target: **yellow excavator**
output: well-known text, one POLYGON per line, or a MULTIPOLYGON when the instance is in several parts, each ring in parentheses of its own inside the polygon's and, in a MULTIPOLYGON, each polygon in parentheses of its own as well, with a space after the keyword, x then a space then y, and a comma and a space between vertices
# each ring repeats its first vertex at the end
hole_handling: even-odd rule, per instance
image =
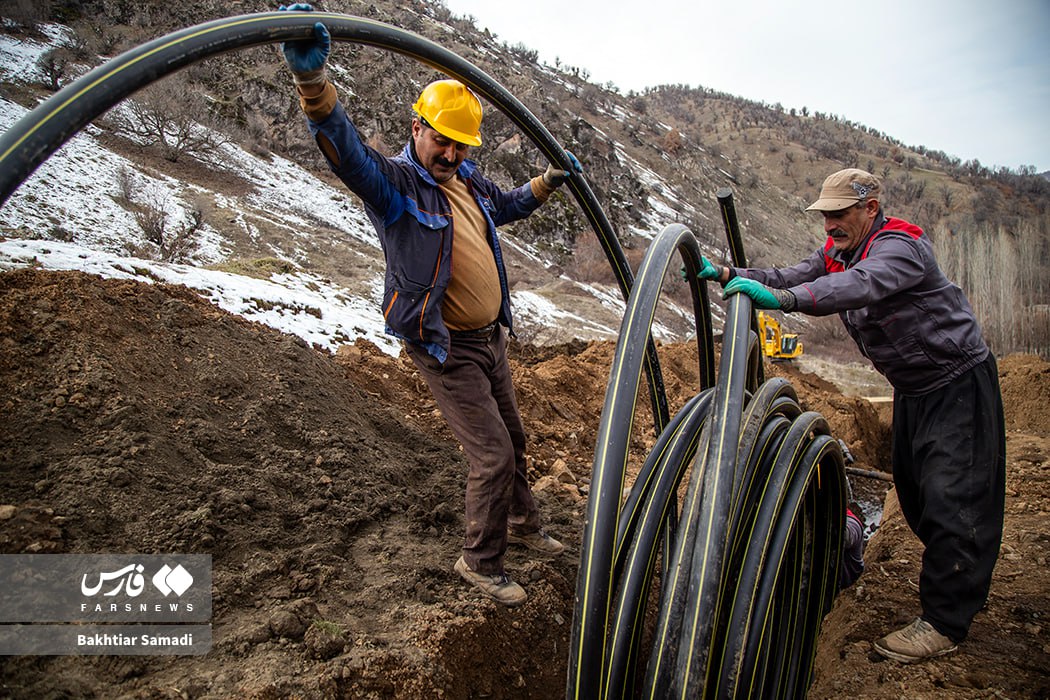
POLYGON ((764 355, 774 361, 790 360, 803 354, 803 344, 797 334, 783 333, 779 323, 772 317, 759 310, 757 317, 760 338, 764 355))

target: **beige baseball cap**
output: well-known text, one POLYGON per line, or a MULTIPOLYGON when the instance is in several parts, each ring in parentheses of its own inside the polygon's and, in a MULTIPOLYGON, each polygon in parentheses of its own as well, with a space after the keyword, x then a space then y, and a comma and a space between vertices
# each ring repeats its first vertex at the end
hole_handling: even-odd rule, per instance
POLYGON ((879 200, 881 186, 879 180, 873 175, 863 170, 851 168, 838 171, 827 177, 822 186, 818 200, 809 206, 805 211, 837 211, 845 209, 867 199, 879 200))

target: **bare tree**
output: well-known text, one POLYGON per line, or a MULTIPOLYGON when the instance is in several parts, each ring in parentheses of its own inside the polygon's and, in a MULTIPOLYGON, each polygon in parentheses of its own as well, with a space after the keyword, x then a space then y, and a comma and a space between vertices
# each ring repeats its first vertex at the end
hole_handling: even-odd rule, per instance
POLYGON ((971 226, 969 230, 938 227, 935 239, 938 259, 945 274, 965 290, 990 346, 998 356, 1016 352, 1031 352, 1050 358, 1050 281, 1045 271, 1050 264, 1050 245, 1038 229, 1047 224, 1045 219, 1035 223, 1025 223, 1014 229, 988 223, 971 226))
POLYGON ((151 146, 158 148, 165 159, 171 162, 176 162, 185 155, 204 161, 212 151, 225 141, 220 133, 207 127, 210 121, 208 104, 199 88, 176 76, 148 87, 130 104, 131 117, 122 124, 123 129, 134 134, 151 146))
POLYGON ((167 235, 170 216, 168 211, 167 198, 156 193, 150 193, 144 202, 135 202, 136 209, 134 216, 146 240, 158 246, 162 246, 167 235))
POLYGON ((118 25, 108 22, 97 16, 77 20, 71 25, 74 33, 73 42, 77 49, 76 53, 78 58, 86 61, 93 56, 112 56, 133 42, 127 35, 129 30, 126 26, 118 25))
POLYGON ((677 154, 682 148, 684 144, 682 136, 680 132, 677 128, 672 127, 669 131, 665 133, 661 141, 662 150, 672 156, 677 154))
POLYGON ((190 201, 186 214, 186 218, 162 244, 160 252, 163 259, 170 262, 184 262, 189 260, 191 254, 197 247, 200 232, 206 221, 209 206, 203 196, 197 196, 190 201))
POLYGON ((37 60, 36 66, 42 77, 41 83, 44 87, 53 92, 60 89, 64 80, 69 74, 69 70, 73 61, 73 53, 68 47, 59 46, 50 49, 41 54, 37 60))
POLYGON ((909 173, 901 173, 898 185, 901 199, 904 204, 909 204, 921 200, 924 194, 926 185, 925 181, 914 177, 909 173))
POLYGON ((981 224, 994 221, 1003 201, 1002 195, 998 188, 991 184, 983 184, 979 186, 978 191, 973 200, 974 217, 977 222, 981 224))
POLYGON ((182 221, 178 222, 173 220, 171 201, 168 193, 158 190, 154 190, 145 193, 140 200, 131 203, 134 210, 134 216, 146 240, 156 246, 159 259, 168 262, 187 262, 196 248, 201 230, 206 223, 208 208, 207 201, 201 196, 194 197, 189 203, 182 221))
POLYGON ((136 201, 139 189, 139 184, 132 169, 127 164, 123 164, 116 170, 115 175, 117 185, 119 201, 126 205, 131 205, 136 201))
POLYGON ((945 208, 950 210, 953 202, 954 196, 953 190, 946 183, 940 187, 940 194, 945 207, 945 208))

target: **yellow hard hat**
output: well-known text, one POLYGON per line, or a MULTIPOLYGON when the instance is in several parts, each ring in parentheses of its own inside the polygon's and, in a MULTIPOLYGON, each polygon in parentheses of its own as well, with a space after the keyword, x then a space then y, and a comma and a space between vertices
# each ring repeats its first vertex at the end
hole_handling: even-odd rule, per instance
POLYGON ((481 146, 480 126, 482 118, 482 108, 479 98, 462 83, 456 80, 447 79, 433 82, 426 86, 413 106, 413 110, 431 127, 446 137, 458 142, 473 146, 481 146))

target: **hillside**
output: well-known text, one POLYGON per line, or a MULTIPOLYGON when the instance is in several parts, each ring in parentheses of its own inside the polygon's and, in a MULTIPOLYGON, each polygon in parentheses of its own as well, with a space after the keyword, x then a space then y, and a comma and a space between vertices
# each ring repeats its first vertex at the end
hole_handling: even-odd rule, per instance
MULTIPOLYGON (((0 272, 0 420, 5 427, 0 457, 0 551, 7 553, 128 551, 211 553, 213 558, 213 647, 205 657, 4 657, 0 662, 0 697, 66 697, 211 698, 338 697, 552 698, 562 696, 587 479, 613 346, 602 342, 553 347, 513 345, 512 366, 530 442, 531 474, 547 527, 569 546, 555 559, 534 559, 512 548, 507 565, 531 596, 523 609, 508 610, 471 592, 450 569, 462 537, 463 458, 406 357, 394 358, 363 341, 332 355, 310 349, 297 339, 221 311, 183 287, 99 278, 77 272, 0 272)), ((1010 429, 1007 532, 988 607, 977 619, 971 640, 954 656, 912 668, 878 660, 869 647, 873 637, 915 614, 916 543, 891 503, 866 552, 868 571, 839 599, 824 625, 812 697, 901 698, 1048 697, 1050 656, 1047 492, 1050 488, 1050 417, 1043 399, 1050 388, 1050 364, 1020 355, 1001 365, 1010 429)), ((806 407, 822 412, 867 470, 884 466, 887 427, 864 400, 843 396, 828 382, 780 364, 806 407)), ((672 409, 697 390, 695 344, 664 345, 660 351, 672 409)), ((853 479, 858 499, 881 498, 880 481, 853 479)), ((652 437, 635 435, 635 459, 640 460, 652 437)))
MULTIPOLYGON (((919 222, 935 238, 950 274, 967 289, 997 351, 1050 352, 1050 283, 1039 271, 1050 263, 1050 183, 1034 174, 989 170, 974 161, 901 143, 872 127, 829 115, 750 101, 697 86, 660 86, 627 95, 588 82, 586 71, 567 65, 541 65, 527 46, 512 46, 437 2, 392 3, 332 0, 323 9, 376 19, 417 33, 473 61, 500 81, 583 161, 588 180, 633 264, 640 260, 650 238, 670 222, 687 223, 710 258, 726 257, 725 236, 713 194, 721 187, 733 188, 750 263, 773 264, 794 261, 820 243, 819 222, 803 212, 825 175, 844 166, 864 167, 884 178, 888 212, 919 222), (1009 287, 1001 293, 980 286, 987 276, 967 251, 988 249, 1009 287)), ((302 124, 282 59, 275 47, 263 47, 201 62, 155 85, 103 118, 48 162, 0 211, 0 236, 27 241, 57 241, 149 260, 243 271, 261 260, 275 260, 336 296, 375 306, 380 252, 357 201, 329 174, 302 124), (148 117, 210 130, 208 139, 181 152, 135 125, 148 117), (76 173, 68 195, 56 193, 76 173)), ((70 0, 59 4, 26 6, 3 24, 4 37, 14 42, 0 50, 0 125, 9 124, 27 108, 100 61, 158 35, 228 14, 272 9, 266 2, 196 3, 192 11, 156 1, 130 5, 70 0)), ((535 215, 503 231, 522 336, 541 343, 614 336, 623 307, 608 267, 575 202, 563 191, 535 215)), ((405 140, 411 101, 436 72, 407 58, 365 46, 337 43, 331 62, 333 78, 365 138, 381 151, 396 152, 405 140)), ((507 187, 537 173, 546 165, 536 149, 496 109, 487 109, 484 145, 474 153, 486 173, 507 187)), ((671 278, 656 334, 669 340, 689 334, 683 284, 671 278)), ((799 329, 825 336, 812 352, 849 353, 848 341, 833 321, 793 318, 799 329)), ((375 315, 362 333, 343 329, 350 338, 382 333, 375 315)), ((37 255, 46 268, 59 265, 37 255)))

